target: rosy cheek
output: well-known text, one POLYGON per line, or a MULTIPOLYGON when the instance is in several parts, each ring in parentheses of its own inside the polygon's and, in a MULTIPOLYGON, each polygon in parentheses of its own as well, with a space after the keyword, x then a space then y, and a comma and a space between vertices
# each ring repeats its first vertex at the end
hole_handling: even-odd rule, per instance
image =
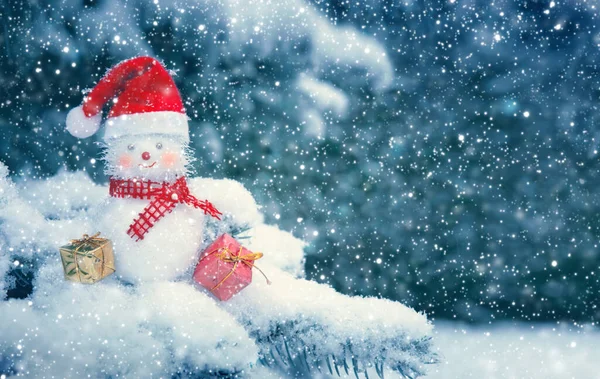
POLYGON ((119 157, 119 166, 122 168, 126 169, 131 167, 133 162, 133 158, 128 154, 124 154, 119 157))
POLYGON ((164 167, 168 167, 169 168, 174 166, 178 163, 179 159, 179 155, 176 153, 171 152, 167 152, 162 154, 161 158, 161 162, 164 167))

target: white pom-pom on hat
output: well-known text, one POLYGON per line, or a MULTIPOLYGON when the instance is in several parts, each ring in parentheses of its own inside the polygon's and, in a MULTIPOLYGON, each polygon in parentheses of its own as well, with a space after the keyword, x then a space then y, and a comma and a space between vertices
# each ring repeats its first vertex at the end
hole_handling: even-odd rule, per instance
POLYGON ((86 138, 91 136, 97 132, 100 126, 103 114, 99 113, 91 117, 86 116, 83 110, 83 106, 79 106, 73 109, 67 114, 66 125, 67 131, 72 135, 78 138, 86 138))

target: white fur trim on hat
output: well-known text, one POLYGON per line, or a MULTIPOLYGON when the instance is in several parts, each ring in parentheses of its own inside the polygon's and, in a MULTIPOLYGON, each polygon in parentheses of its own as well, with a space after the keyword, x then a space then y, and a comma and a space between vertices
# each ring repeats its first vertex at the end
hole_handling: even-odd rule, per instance
POLYGON ((109 140, 125 136, 138 135, 160 134, 176 136, 180 137, 189 143, 189 132, 188 119, 185 114, 171 111, 159 111, 157 112, 152 112, 132 114, 109 118, 105 123, 106 129, 104 139, 109 140))
POLYGON ((66 120, 66 130, 72 135, 78 138, 86 138, 92 136, 100 127, 102 117, 101 113, 91 117, 87 117, 83 111, 82 106, 78 106, 69 111, 66 120))

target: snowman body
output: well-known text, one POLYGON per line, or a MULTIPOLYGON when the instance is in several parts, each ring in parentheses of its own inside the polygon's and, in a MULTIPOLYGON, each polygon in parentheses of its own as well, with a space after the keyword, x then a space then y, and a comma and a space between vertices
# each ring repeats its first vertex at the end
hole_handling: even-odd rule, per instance
POLYGON ((176 279, 190 269, 198 259, 199 251, 204 233, 205 216, 203 212, 185 204, 179 204, 169 213, 156 223, 144 236, 142 240, 137 241, 126 233, 130 225, 151 201, 143 199, 121 198, 109 197, 99 208, 96 217, 98 229, 113 242, 118 275, 125 281, 135 283, 176 279))

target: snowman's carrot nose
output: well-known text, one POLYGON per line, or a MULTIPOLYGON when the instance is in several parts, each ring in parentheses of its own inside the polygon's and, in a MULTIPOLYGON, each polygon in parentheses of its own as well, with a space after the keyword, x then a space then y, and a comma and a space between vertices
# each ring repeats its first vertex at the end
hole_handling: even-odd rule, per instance
POLYGON ((144 159, 145 160, 149 160, 151 157, 149 152, 143 152, 141 156, 143 160, 144 159))

